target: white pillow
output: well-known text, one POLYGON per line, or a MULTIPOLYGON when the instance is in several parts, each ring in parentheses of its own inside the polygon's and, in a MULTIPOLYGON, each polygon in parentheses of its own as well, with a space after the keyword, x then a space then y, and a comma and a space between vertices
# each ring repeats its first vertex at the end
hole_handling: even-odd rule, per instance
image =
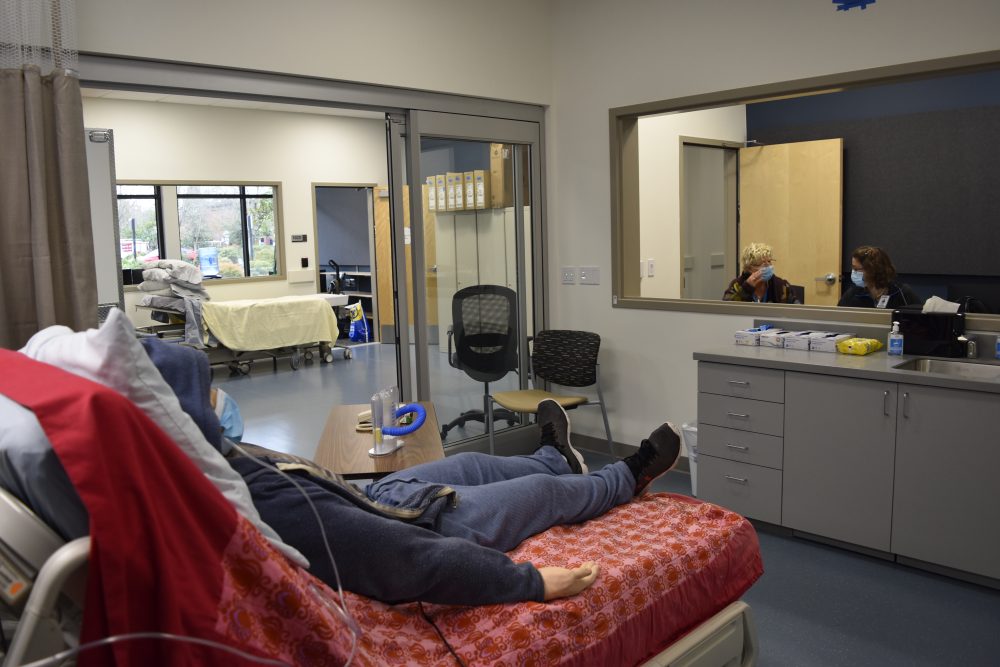
POLYGON ((122 311, 113 308, 102 328, 76 333, 64 326, 51 326, 34 335, 20 351, 31 358, 57 366, 67 371, 107 386, 128 398, 147 414, 164 432, 170 436, 235 508, 241 514, 256 526, 267 539, 290 558, 305 568, 309 563, 298 551, 284 543, 274 530, 262 521, 253 503, 247 485, 217 450, 210 445, 190 416, 183 411, 178 400, 150 359, 135 334, 134 327, 122 311))

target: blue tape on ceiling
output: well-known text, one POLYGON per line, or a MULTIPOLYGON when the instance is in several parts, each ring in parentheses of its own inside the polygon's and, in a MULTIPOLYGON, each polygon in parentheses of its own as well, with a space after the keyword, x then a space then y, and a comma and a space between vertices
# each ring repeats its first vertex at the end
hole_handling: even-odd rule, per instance
POLYGON ((833 0, 833 4, 837 5, 837 11, 846 11, 859 6, 863 11, 869 4, 874 4, 877 0, 833 0))

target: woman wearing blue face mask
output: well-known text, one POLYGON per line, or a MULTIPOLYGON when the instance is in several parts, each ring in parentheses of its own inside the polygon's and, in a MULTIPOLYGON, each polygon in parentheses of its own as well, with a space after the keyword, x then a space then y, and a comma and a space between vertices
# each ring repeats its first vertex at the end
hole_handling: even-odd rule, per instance
POLYGON ((788 281, 774 275, 772 247, 762 243, 751 243, 743 249, 741 256, 742 273, 729 284, 723 296, 724 301, 737 301, 777 303, 797 303, 788 281))
POLYGON ((871 246, 861 246, 853 251, 852 258, 851 286, 841 297, 837 306, 893 309, 908 305, 918 305, 923 302, 908 285, 896 281, 896 271, 887 253, 879 248, 871 246))

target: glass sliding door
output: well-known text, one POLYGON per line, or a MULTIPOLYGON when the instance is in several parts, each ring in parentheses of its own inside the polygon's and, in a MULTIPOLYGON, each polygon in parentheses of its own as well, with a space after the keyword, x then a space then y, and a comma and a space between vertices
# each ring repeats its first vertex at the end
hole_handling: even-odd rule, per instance
MULTIPOLYGON (((485 393, 527 387, 527 342, 536 322, 534 290, 535 253, 541 238, 536 214, 539 133, 537 124, 432 113, 411 113, 411 168, 410 191, 421 195, 410 200, 411 217, 422 222, 408 237, 421 251, 412 268, 414 298, 420 305, 413 338, 416 387, 421 398, 429 398, 434 403, 445 446, 485 435, 485 393)), ((521 415, 498 413, 493 427, 496 433, 521 423, 521 415)))

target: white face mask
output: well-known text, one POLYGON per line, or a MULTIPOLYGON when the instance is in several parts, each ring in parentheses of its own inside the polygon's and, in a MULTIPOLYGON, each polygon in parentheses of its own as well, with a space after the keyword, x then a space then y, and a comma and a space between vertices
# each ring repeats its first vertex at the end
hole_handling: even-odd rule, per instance
POLYGON ((865 287, 864 279, 864 275, 862 270, 852 270, 851 275, 851 279, 853 284, 859 287, 865 287))

